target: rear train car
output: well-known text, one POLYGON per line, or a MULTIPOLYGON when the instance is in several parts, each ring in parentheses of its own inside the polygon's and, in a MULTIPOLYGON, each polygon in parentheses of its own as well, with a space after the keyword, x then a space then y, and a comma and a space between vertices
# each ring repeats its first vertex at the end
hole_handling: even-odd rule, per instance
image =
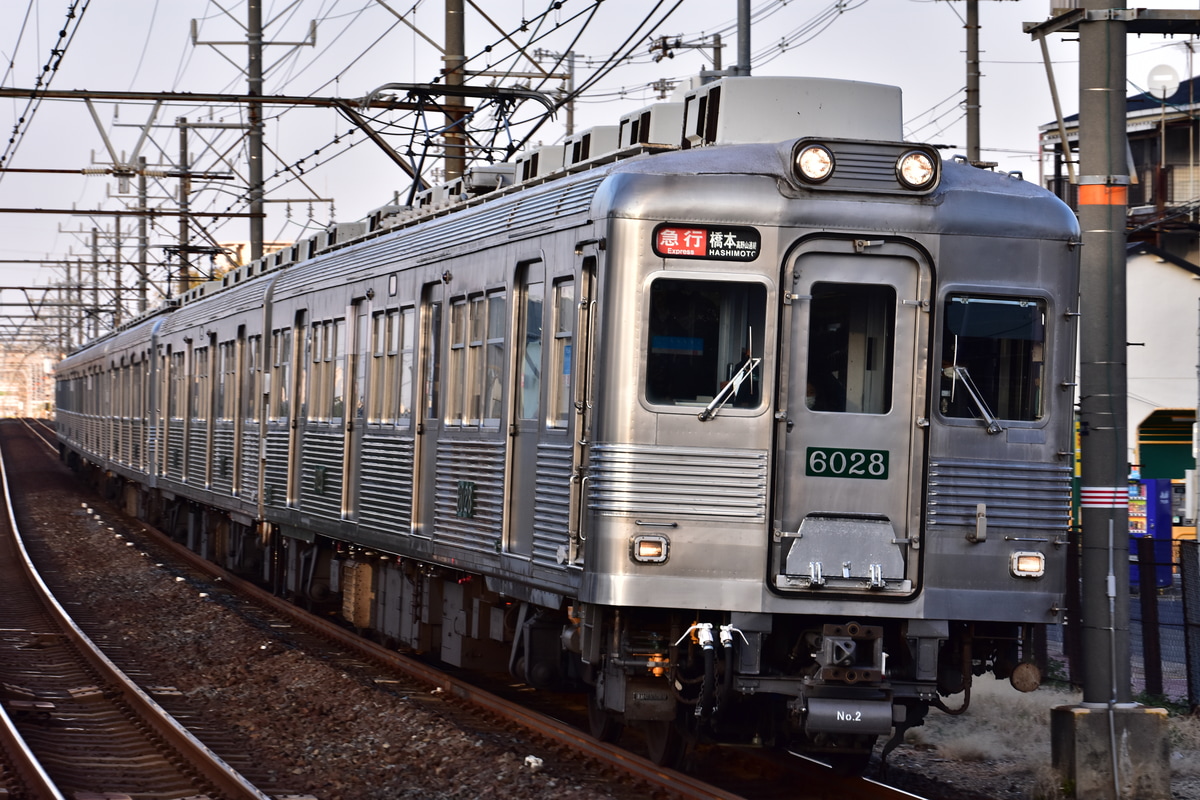
POLYGON ((388 642, 467 667, 503 666, 534 687, 586 686, 594 735, 614 740, 626 723, 643 729, 653 758, 668 764, 701 738, 798 747, 852 771, 864 767, 878 736, 898 738, 950 695, 966 703, 972 676, 991 671, 1027 691, 1041 682, 1033 644, 1039 626, 1061 621, 1069 515, 1079 229, 1067 206, 1021 177, 978 169, 902 139, 898 88, 820 79, 726 78, 579 136, 426 192, 412 209, 389 207, 234 271, 71 355, 58 366, 58 425, 64 458, 102 478, 130 512, 156 522, 204 554, 388 642))

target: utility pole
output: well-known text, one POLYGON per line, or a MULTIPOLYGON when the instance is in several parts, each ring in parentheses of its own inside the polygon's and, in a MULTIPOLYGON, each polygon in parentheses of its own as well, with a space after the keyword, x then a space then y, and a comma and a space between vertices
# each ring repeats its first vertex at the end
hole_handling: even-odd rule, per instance
MULTIPOLYGON (((180 148, 179 163, 180 179, 178 205, 180 213, 179 218, 178 252, 179 260, 179 286, 182 293, 191 288, 190 260, 188 255, 190 244, 189 204, 190 186, 187 118, 178 118, 180 148)), ((171 280, 168 274, 168 296, 171 291, 171 280)))
MULTIPOLYGON (((446 50, 443 57, 445 82, 448 87, 459 87, 464 84, 465 46, 464 0, 445 0, 445 32, 446 50)), ((463 117, 460 111, 446 113, 446 129, 443 137, 445 153, 444 180, 449 181, 461 176, 465 172, 466 156, 466 138, 462 130, 463 117)), ((447 104, 456 102, 454 95, 446 95, 447 104)))
POLYGON ((575 61, 576 55, 574 51, 570 51, 564 54, 542 49, 535 49, 532 56, 539 60, 551 60, 562 61, 566 63, 567 70, 565 74, 544 74, 544 78, 560 78, 566 82, 566 86, 560 90, 560 96, 566 100, 564 106, 566 110, 565 125, 565 135, 570 137, 574 132, 575 100, 574 96, 575 78, 575 61))
POLYGON ((249 209, 250 213, 249 234, 251 248, 250 257, 256 259, 262 256, 264 239, 263 138, 262 104, 253 98, 263 97, 263 49, 266 44, 277 44, 295 46, 315 46, 316 36, 316 22, 310 22, 310 34, 301 42, 265 42, 264 37, 264 25, 262 15, 262 0, 247 0, 246 42, 224 41, 200 41, 198 35, 198 22, 193 18, 191 26, 191 37, 194 46, 246 45, 248 94, 251 99, 247 104, 248 130, 247 136, 248 186, 249 209))
MULTIPOLYGON (((249 102, 248 107, 249 128, 248 141, 249 210, 252 215, 249 221, 251 261, 263 256, 264 224, 262 214, 264 210, 263 195, 263 128, 261 103, 249 102)), ((255 97, 263 95, 263 78, 262 59, 263 36, 261 0, 248 0, 248 94, 255 97)))
POLYGON ((1084 0, 1043 23, 1027 23, 1024 30, 1039 40, 1052 33, 1078 31, 1080 47, 1078 209, 1082 238, 1079 308, 1081 487, 1081 548, 1083 700, 1080 705, 1055 708, 1051 716, 1052 762, 1079 797, 1157 800, 1170 798, 1170 763, 1165 710, 1144 708, 1132 701, 1129 634, 1128 413, 1126 350, 1126 233, 1129 177, 1126 156, 1128 109, 1125 92, 1127 33, 1200 33, 1200 12, 1128 9, 1122 0, 1084 0))
POLYGON ((751 76, 751 21, 750 0, 738 0, 738 63, 733 74, 741 76, 751 76))
POLYGON ((980 141, 980 80, 979 49, 979 15, 978 0, 967 0, 966 30, 967 36, 966 90, 967 158, 969 163, 978 166, 981 160, 980 141))
POLYGON ((94 227, 91 231, 91 263, 92 267, 91 274, 92 295, 91 312, 91 337, 96 338, 99 334, 99 316, 100 312, 99 291, 99 231, 94 227))
MULTIPOLYGON (((147 217, 143 214, 138 217, 138 256, 137 269, 138 273, 137 292, 137 310, 139 314, 144 313, 148 306, 148 257, 149 245, 147 217)), ((143 212, 147 210, 148 204, 148 192, 146 172, 146 157, 139 157, 138 194, 138 210, 143 212)))

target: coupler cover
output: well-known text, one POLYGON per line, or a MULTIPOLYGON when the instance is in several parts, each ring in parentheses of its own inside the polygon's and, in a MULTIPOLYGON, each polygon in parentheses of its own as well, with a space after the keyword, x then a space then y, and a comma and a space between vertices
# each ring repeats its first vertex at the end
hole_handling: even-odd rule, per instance
POLYGON ((847 733, 873 735, 885 734, 890 732, 893 720, 891 700, 871 700, 848 698, 808 698, 807 703, 807 717, 805 723, 805 731, 812 732, 847 733))

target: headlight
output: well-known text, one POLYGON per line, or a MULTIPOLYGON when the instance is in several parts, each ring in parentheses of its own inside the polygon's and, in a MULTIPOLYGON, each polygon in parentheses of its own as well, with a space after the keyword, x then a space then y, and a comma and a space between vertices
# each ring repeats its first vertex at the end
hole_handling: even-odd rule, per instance
POLYGON ((666 536, 655 534, 644 534, 633 537, 631 552, 633 560, 644 563, 663 563, 668 559, 669 541, 666 536))
POLYGON ((813 144, 806 146, 795 155, 795 168, 799 176, 804 180, 811 183, 820 183, 826 180, 832 175, 835 165, 834 156, 829 149, 821 145, 813 144))
POLYGON ((936 176, 936 169, 933 159, 930 154, 923 151, 915 150, 904 153, 897 162, 896 170, 898 178, 903 185, 911 189, 923 189, 928 187, 933 181, 936 176))
POLYGON ((1045 557, 1042 553, 1017 551, 1012 554, 1010 568, 1014 577, 1034 578, 1042 576, 1045 571, 1045 557))

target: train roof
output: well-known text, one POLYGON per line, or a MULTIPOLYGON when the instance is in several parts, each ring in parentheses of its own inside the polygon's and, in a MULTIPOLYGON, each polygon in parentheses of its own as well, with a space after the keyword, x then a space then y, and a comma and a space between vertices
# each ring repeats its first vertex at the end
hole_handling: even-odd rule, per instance
MULTIPOLYGON (((144 327, 147 321, 168 314, 165 331, 202 319, 260 305, 269 285, 282 297, 368 273, 382 265, 438 249, 457 235, 476 242, 494 233, 533 227, 546 219, 606 210, 622 215, 616 205, 630 203, 622 188, 672 177, 738 174, 769 177, 787 193, 805 190, 792 179, 793 146, 797 136, 896 144, 901 138, 901 101, 898 87, 822 78, 733 77, 688 89, 670 102, 654 104, 622 116, 620 126, 602 126, 577 133, 562 144, 521 154, 514 163, 474 165, 463 177, 423 192, 411 206, 394 203, 376 209, 364 220, 337 225, 191 289, 121 326, 120 331, 144 327), (220 311, 198 301, 218 293, 223 297, 220 311), (369 250, 353 246, 387 236, 369 250), (273 273, 276 280, 256 280, 273 273)), ((963 197, 954 214, 939 224, 969 229, 972 220, 988 220, 992 228, 1000 214, 1052 236, 1078 237, 1073 213, 1047 191, 1013 176, 947 161, 938 187, 925 200, 939 204, 952 195, 963 197), (1046 207, 1031 215, 1029 203, 1046 207)), ((762 216, 764 198, 759 195, 741 217, 762 216)), ((736 197, 720 209, 726 218, 738 216, 736 197)))

